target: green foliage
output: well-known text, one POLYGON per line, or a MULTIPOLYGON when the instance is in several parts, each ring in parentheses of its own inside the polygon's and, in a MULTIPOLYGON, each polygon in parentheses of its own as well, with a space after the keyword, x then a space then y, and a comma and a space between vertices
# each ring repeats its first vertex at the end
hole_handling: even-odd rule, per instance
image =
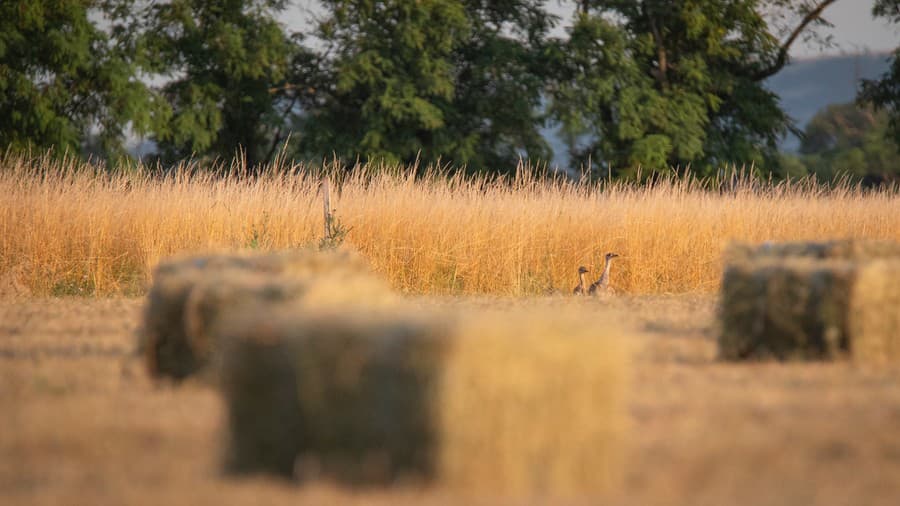
POLYGON ((816 114, 806 127, 801 146, 802 162, 810 173, 814 173, 822 179, 828 180, 844 175, 860 180, 875 182, 900 180, 900 152, 896 144, 885 135, 888 129, 888 118, 886 113, 874 111, 851 103, 829 106, 816 114))
POLYGON ((137 79, 137 69, 129 51, 114 37, 98 28, 92 18, 106 17, 114 28, 119 5, 112 1, 88 0, 8 0, 0 3, 0 134, 0 149, 55 148, 59 154, 66 151, 79 153, 91 143, 100 154, 109 157, 122 155, 125 129, 129 124, 138 133, 149 132, 155 125, 159 105, 143 83, 137 79))
MULTIPOLYGON (((870 104, 879 109, 884 109, 889 116, 889 127, 886 134, 892 138, 895 144, 900 145, 900 45, 892 53, 890 69, 878 80, 863 80, 858 97, 859 103, 870 104)), ((894 23, 900 24, 900 0, 877 0, 873 9, 873 15, 887 18, 894 23)))
POLYGON ((329 70, 318 93, 322 100, 308 110, 302 125, 301 153, 309 159, 334 154, 351 160, 359 156, 389 162, 435 161, 442 156, 446 162, 484 167, 513 166, 518 155, 545 156, 550 152, 537 130, 539 119, 537 111, 544 82, 538 61, 540 44, 551 21, 534 0, 511 0, 506 2, 446 0, 401 1, 333 0, 324 2, 331 15, 318 26, 318 36, 327 46, 326 53, 334 56, 324 63, 329 70))
POLYGON ((286 135, 283 129, 286 119, 295 103, 284 86, 290 72, 292 61, 302 49, 287 36, 274 17, 286 6, 283 0, 238 1, 234 0, 172 0, 167 2, 152 2, 143 6, 134 21, 135 44, 143 63, 152 74, 169 79, 161 91, 172 106, 172 119, 156 132, 156 139, 166 160, 175 160, 195 155, 225 158, 232 157, 240 149, 250 168, 269 160, 286 135))
MULTIPOLYGON (((252 170, 271 160, 288 139, 297 141, 286 152, 302 159, 320 161, 325 157, 393 163, 436 162, 479 170, 512 170, 521 156, 538 162, 553 156, 539 129, 548 117, 557 120, 577 164, 591 161, 603 174, 626 176, 677 167, 704 174, 729 163, 774 168, 793 161, 777 156, 776 140, 793 127, 774 96, 760 82, 785 65, 788 47, 800 34, 816 36, 807 28, 823 22, 818 14, 834 0, 713 0, 667 1, 581 0, 567 40, 548 37, 556 18, 547 14, 542 0, 323 0, 325 14, 306 33, 289 35, 277 20, 290 2, 286 0, 17 0, 0 3, 0 148, 55 147, 108 157, 120 156, 126 130, 153 135, 165 163, 191 157, 231 159, 239 150, 252 170), (788 14, 764 19, 762 12, 788 14)), ((891 74, 864 87, 864 98, 889 111, 895 136, 900 136, 897 114, 900 63, 891 74)), ((898 0, 878 0, 875 13, 899 20, 898 0)), ((846 164, 868 158, 872 152, 861 148, 846 164)))
MULTIPOLYGON (((725 163, 778 165, 776 141, 793 126, 780 107, 777 96, 765 89, 760 82, 783 66, 785 47, 772 32, 762 14, 765 6, 774 3, 755 0, 696 0, 688 2, 599 0, 582 2, 568 40, 561 43, 558 52, 561 79, 552 94, 551 112, 562 125, 562 131, 576 161, 587 162, 621 175, 640 165, 645 171, 692 167, 695 173, 708 173, 725 163)), ((785 0, 773 6, 799 10, 799 6, 785 0)))
POLYGON ((453 102, 443 104, 447 126, 441 133, 442 143, 448 147, 444 154, 449 160, 477 170, 513 171, 519 157, 527 157, 534 161, 551 159, 553 153, 538 130, 543 121, 543 95, 549 82, 554 78, 547 33, 557 19, 545 12, 540 0, 465 0, 463 4, 471 27, 464 42, 453 54, 456 77, 453 102))

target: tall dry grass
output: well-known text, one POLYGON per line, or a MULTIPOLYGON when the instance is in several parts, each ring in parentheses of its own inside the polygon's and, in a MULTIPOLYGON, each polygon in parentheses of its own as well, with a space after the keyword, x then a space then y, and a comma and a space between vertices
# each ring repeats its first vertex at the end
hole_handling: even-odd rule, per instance
MULTIPOLYGON (((648 187, 622 183, 580 184, 566 180, 546 181, 523 169, 517 177, 502 180, 442 176, 439 171, 359 167, 333 188, 332 203, 340 220, 350 229, 347 239, 399 290, 422 293, 488 293, 517 295, 571 290, 579 264, 599 271, 606 250, 622 254, 613 266, 612 285, 622 293, 709 291, 718 288, 722 251, 731 240, 754 241, 856 237, 900 240, 900 195, 896 188, 870 192, 844 184, 829 189, 809 181, 772 185, 744 182, 731 192, 709 192, 697 179, 667 179, 648 187)), ((8 155, 0 159, 0 275, 14 271, 37 294, 94 293, 99 295, 142 292, 154 264, 172 253, 229 250, 240 248, 278 249, 318 243, 323 224, 319 178, 314 172, 283 164, 257 178, 241 177, 239 169, 221 178, 188 163, 162 177, 145 168, 107 172, 70 159, 8 155)))

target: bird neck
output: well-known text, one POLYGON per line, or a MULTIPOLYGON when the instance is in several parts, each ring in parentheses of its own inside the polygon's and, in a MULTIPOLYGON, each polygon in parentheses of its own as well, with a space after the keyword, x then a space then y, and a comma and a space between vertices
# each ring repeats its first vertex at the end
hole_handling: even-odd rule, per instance
POLYGON ((583 272, 579 272, 579 276, 580 284, 583 285, 586 283, 585 278, 585 273, 583 272))
POLYGON ((604 286, 608 283, 611 261, 608 257, 605 261, 604 271, 598 279, 595 285, 600 286, 604 286))

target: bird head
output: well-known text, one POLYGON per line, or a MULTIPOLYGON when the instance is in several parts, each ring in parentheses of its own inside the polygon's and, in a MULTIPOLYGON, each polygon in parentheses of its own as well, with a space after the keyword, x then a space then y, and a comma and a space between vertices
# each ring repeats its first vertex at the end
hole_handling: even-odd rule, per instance
POLYGON ((588 268, 584 266, 580 266, 578 269, 578 273, 581 274, 589 272, 589 270, 588 268))
POLYGON ((606 260, 608 261, 612 259, 613 258, 619 257, 620 255, 610 252, 605 255, 606 260))

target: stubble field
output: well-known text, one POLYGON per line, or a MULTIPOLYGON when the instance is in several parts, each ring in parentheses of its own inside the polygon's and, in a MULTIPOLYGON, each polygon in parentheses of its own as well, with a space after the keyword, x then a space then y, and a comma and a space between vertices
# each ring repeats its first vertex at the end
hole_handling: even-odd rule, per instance
MULTIPOLYGON (((598 324, 622 324, 633 353, 628 415, 630 425, 620 484, 608 494, 575 502, 633 505, 660 504, 833 505, 896 504, 900 495, 900 369, 870 369, 848 363, 734 364, 715 360, 715 298, 707 295, 622 296, 606 301, 565 297, 511 298, 417 298, 416 302, 432 306, 512 308, 573 305, 598 324)), ((5 415, 0 440, 0 504, 448 504, 547 503, 540 498, 524 501, 482 496, 461 497, 428 489, 347 489, 320 480, 297 485, 262 479, 229 479, 221 474, 223 407, 216 391, 195 381, 178 388, 152 383, 132 353, 142 302, 139 298, 28 298, 0 301, 0 411, 5 415)))

